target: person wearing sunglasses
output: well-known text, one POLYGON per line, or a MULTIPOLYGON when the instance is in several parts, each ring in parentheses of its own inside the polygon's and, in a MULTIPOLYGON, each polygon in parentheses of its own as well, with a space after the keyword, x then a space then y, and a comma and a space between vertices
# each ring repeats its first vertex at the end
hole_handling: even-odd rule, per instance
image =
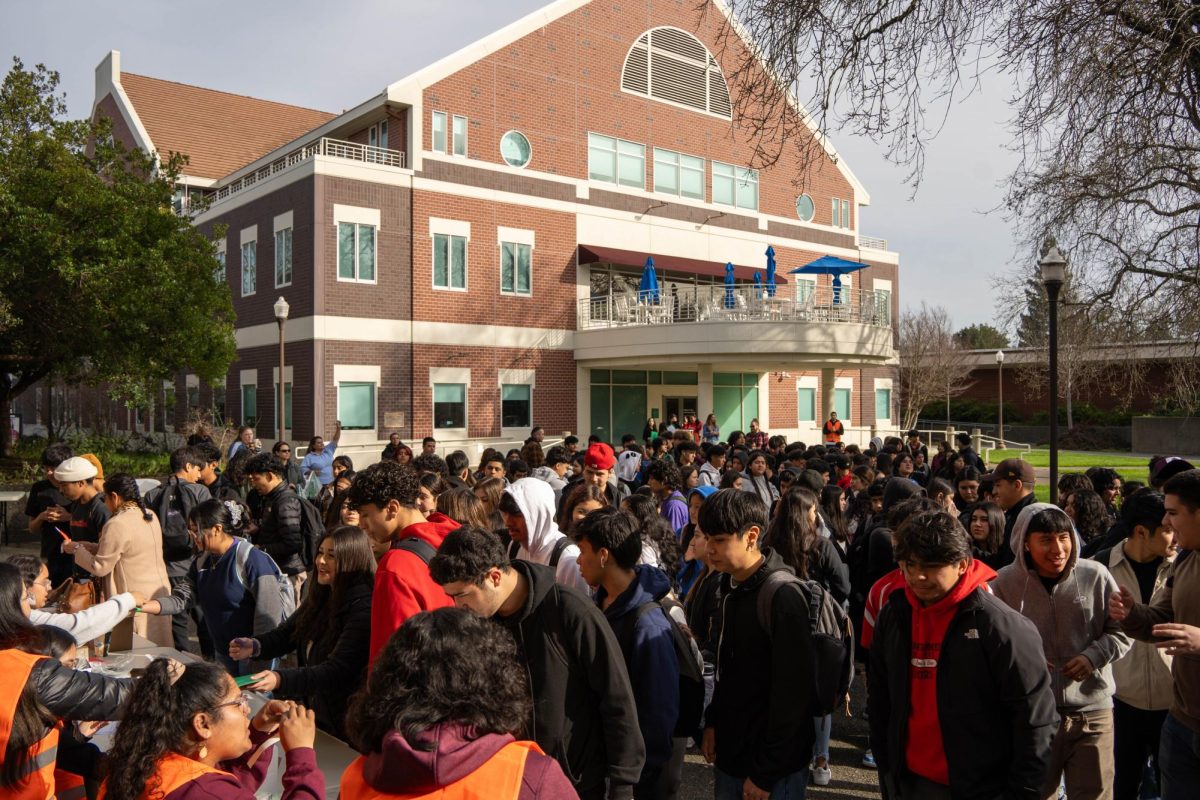
POLYGON ((270 738, 278 737, 286 756, 282 799, 324 798, 325 780, 316 762, 314 747, 316 729, 314 712, 290 701, 269 700, 252 719, 249 699, 220 665, 206 661, 184 665, 162 658, 151 663, 134 688, 109 753, 109 773, 102 792, 106 800, 138 800, 149 797, 177 800, 219 797, 231 800, 253 800, 272 763, 270 738))

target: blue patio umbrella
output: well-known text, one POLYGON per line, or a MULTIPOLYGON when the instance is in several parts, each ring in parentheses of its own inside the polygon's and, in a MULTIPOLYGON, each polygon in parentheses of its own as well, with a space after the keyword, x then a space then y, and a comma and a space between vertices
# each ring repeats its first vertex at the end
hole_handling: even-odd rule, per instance
POLYGON ((755 297, 761 297, 763 287, 762 282, 762 277, 760 271, 755 271, 753 275, 753 282, 755 297))
POLYGON ((835 304, 842 303, 841 288, 842 288, 841 275, 867 268, 867 263, 855 262, 833 256, 824 256, 803 266, 789 271, 789 274, 816 275, 832 275, 833 300, 835 304))
POLYGON ((643 302, 655 304, 659 304, 661 299, 660 288, 652 256, 648 257, 642 274, 638 289, 638 302, 643 302))
POLYGON ((734 291, 735 282, 734 267, 732 263, 728 262, 726 266, 726 274, 724 282, 726 287, 725 300, 724 306, 730 310, 736 307, 736 301, 734 291))
POLYGON ((769 246, 765 252, 767 259, 766 288, 768 297, 775 297, 777 288, 776 281, 776 268, 775 253, 773 246, 769 246))

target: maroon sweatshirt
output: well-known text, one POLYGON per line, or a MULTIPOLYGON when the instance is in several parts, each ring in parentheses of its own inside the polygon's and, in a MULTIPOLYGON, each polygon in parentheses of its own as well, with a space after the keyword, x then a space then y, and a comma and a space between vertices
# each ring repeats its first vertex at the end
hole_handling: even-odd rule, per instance
MULTIPOLYGON (((261 743, 271 737, 251 727, 251 749, 239 759, 219 763, 218 769, 231 774, 207 773, 172 791, 163 800, 255 800, 255 793, 265 778, 272 760, 273 746, 264 752, 251 768, 246 763, 261 743)), ((311 748, 296 748, 286 754, 286 769, 282 777, 283 791, 281 800, 325 800, 325 779, 317 765, 315 751, 311 748)))
MULTIPOLYGON (((439 725, 424 733, 415 748, 396 730, 386 735, 382 744, 381 752, 367 754, 363 762, 363 779, 376 791, 393 794, 428 793, 466 777, 480 767, 515 738, 509 734, 489 734, 469 739, 467 729, 458 725, 439 725)), ((578 800, 577 794, 556 760, 531 751, 527 757, 518 800, 578 800)))

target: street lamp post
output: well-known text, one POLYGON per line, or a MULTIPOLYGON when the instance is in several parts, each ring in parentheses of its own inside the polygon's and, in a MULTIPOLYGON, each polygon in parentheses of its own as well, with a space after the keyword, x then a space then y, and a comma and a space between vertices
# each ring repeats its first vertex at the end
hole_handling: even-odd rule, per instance
POLYGON ((1003 366, 1005 355, 1002 349, 996 351, 995 358, 998 368, 998 393, 999 397, 998 410, 998 436, 1000 448, 1004 450, 1004 420, 1003 397, 1003 366))
POLYGON ((1042 280, 1047 292, 1049 325, 1049 381, 1050 403, 1050 459, 1049 494, 1051 503, 1057 503, 1058 461, 1058 307, 1059 294, 1065 280, 1067 262, 1056 246, 1052 246, 1039 263, 1042 280))
POLYGON ((285 326, 290 307, 284 297, 280 296, 273 306, 274 315, 279 327, 279 363, 277 409, 277 430, 278 434, 277 441, 285 441, 285 421, 286 417, 285 396, 285 326))

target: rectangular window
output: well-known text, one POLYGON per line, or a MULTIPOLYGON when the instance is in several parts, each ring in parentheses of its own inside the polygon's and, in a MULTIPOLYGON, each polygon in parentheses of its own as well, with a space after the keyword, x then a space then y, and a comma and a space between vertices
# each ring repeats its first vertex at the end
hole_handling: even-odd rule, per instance
POLYGON ((589 178, 593 180, 617 184, 641 189, 645 187, 645 145, 600 135, 589 133, 589 178))
MULTIPOLYGON (((243 425, 255 425, 257 421, 257 386, 253 384, 241 386, 242 403, 241 412, 243 425)), ((174 394, 172 390, 170 401, 168 408, 173 408, 174 404, 174 394)))
POLYGON ((886 420, 890 420, 891 416, 891 390, 886 388, 875 390, 875 415, 877 421, 886 420))
POLYGON ((378 138, 378 146, 385 149, 388 148, 388 121, 384 120, 378 124, 379 135, 378 138))
POLYGON ((457 383, 455 384, 434 384, 433 389, 434 413, 434 429, 462 429, 466 427, 466 384, 457 383))
POLYGON ((531 294, 531 253, 532 249, 529 245, 504 242, 501 246, 501 289, 503 293, 527 295, 531 294))
MULTIPOLYGON (((287 429, 292 429, 293 385, 292 381, 287 381, 284 386, 285 417, 283 426, 287 429)), ((277 381, 273 385, 273 397, 272 399, 274 419, 278 421, 278 398, 279 386, 277 381)))
POLYGON ((810 278, 798 278, 796 282, 796 300, 798 304, 806 304, 812 301, 815 293, 816 281, 810 278))
POLYGON ((286 228, 275 232, 275 288, 287 287, 292 283, 293 265, 292 245, 293 237, 293 228, 286 228))
POLYGON ((531 385, 501 385, 502 414, 502 427, 509 428, 529 428, 532 424, 531 385))
POLYGON ((834 405, 839 418, 845 425, 849 425, 851 420, 851 389, 847 388, 835 388, 834 405))
POLYGON ((848 200, 841 200, 841 219, 843 228, 852 228, 851 224, 849 204, 848 200))
POLYGON ((758 186, 759 178, 757 170, 746 169, 713 161, 712 166, 713 194, 713 203, 728 205, 751 210, 758 210, 758 186))
POLYGON ((441 153, 445 153, 447 149, 447 114, 444 112, 434 111, 432 114, 432 150, 441 153))
POLYGON ((344 281, 374 282, 376 274, 376 227, 371 225, 343 222, 338 224, 338 279, 344 281))
POLYGON ((368 130, 368 146, 373 147, 378 147, 378 130, 377 126, 371 126, 368 130))
POLYGON ((199 407, 200 401, 200 393, 199 384, 189 385, 186 388, 186 401, 188 411, 199 407))
POLYGON ((832 200, 832 226, 842 228, 851 228, 850 216, 849 201, 836 198, 832 200))
POLYGON ((453 155, 460 156, 467 156, 467 117, 455 115, 453 119, 452 139, 453 155))
POLYGON ((243 297, 256 294, 256 241, 243 243, 241 249, 242 289, 241 293, 243 297))
POLYGON ((654 191, 699 200, 704 200, 704 159, 654 147, 654 191))
POLYGON ((800 387, 798 390, 798 421, 801 423, 812 423, 816 421, 816 401, 815 399, 816 389, 808 387, 800 387))
POLYGON ((223 284, 227 282, 226 263, 226 252, 221 249, 216 255, 218 266, 214 272, 215 281, 219 284, 223 284))
POLYGON ((367 382, 340 382, 338 386, 338 395, 337 414, 344 430, 369 430, 375 428, 375 406, 376 384, 367 382))
POLYGON ((466 251, 467 241, 466 237, 443 234, 435 234, 433 238, 433 284, 435 288, 459 290, 466 290, 466 251))

